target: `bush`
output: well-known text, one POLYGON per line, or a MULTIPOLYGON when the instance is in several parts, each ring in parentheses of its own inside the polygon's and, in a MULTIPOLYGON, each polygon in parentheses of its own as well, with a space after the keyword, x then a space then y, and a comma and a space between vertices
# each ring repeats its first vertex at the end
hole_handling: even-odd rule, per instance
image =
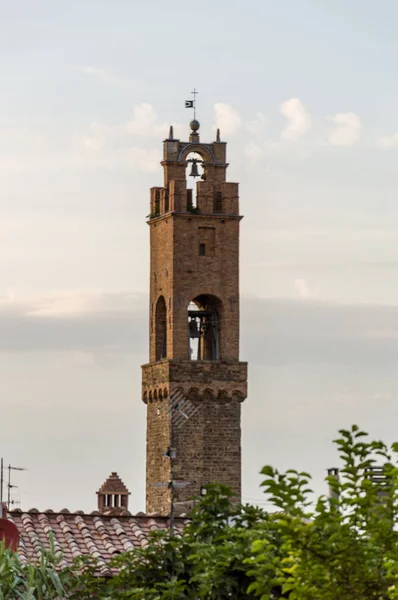
POLYGON ((259 598, 263 600, 286 598, 293 600, 398 600, 398 543, 396 530, 398 478, 396 463, 397 443, 389 447, 378 441, 369 441, 366 434, 354 426, 349 430, 342 430, 336 442, 341 458, 341 482, 330 476, 327 480, 334 492, 332 499, 322 495, 313 503, 309 474, 292 470, 282 473, 270 466, 263 467, 263 488, 275 510, 269 514, 254 506, 234 506, 230 501, 230 490, 220 485, 210 485, 206 494, 191 514, 191 520, 180 537, 163 532, 151 536, 148 546, 116 557, 109 565, 119 572, 113 578, 96 577, 96 563, 91 560, 85 560, 68 569, 60 569, 60 559, 53 551, 43 554, 39 565, 23 565, 16 554, 0 547, 0 599, 123 599, 149 600, 204 599, 212 600, 259 598), (371 469, 379 466, 378 477, 372 477, 371 469))

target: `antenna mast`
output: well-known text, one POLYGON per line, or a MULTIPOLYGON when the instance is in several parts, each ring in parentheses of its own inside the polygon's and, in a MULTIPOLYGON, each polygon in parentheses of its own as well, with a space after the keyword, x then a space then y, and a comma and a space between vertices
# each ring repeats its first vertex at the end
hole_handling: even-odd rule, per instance
MULTIPOLYGON (((8 472, 7 495, 7 508, 9 509, 10 507, 15 501, 11 499, 11 488, 17 488, 18 486, 11 484, 11 471, 26 471, 26 468, 15 467, 10 464, 7 466, 8 472)), ((0 518, 4 517, 3 516, 3 510, 4 488, 4 460, 5 459, 1 458, 0 463, 0 518)))
POLYGON ((196 96, 199 92, 196 91, 196 88, 193 88, 195 89, 191 92, 193 96, 193 100, 194 116, 194 120, 196 120, 196 96))
POLYGON ((4 470, 3 463, 3 458, 1 458, 0 465, 0 518, 4 517, 3 516, 3 468, 4 470))

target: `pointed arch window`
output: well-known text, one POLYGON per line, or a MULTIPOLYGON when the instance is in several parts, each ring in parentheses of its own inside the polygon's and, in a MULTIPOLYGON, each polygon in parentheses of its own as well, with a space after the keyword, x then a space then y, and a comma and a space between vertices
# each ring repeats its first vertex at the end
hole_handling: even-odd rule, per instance
POLYGON ((206 295, 197 296, 189 305, 188 310, 189 354, 190 360, 208 360, 215 361, 220 359, 220 327, 221 301, 214 296, 206 295))
POLYGON ((197 208, 197 193, 196 178, 203 179, 204 177, 204 170, 202 165, 203 161, 201 155, 196 152, 190 152, 186 158, 186 171, 187 193, 187 210, 192 211, 197 208))
POLYGON ((156 343, 156 360, 160 360, 167 357, 167 314, 166 303, 164 297, 160 296, 156 304, 155 319, 156 343))

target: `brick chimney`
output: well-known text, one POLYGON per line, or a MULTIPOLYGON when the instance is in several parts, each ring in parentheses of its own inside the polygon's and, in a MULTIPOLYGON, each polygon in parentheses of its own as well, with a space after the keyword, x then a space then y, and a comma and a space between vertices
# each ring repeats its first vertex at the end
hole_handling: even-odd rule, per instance
POLYGON ((127 488, 116 472, 112 472, 108 479, 103 484, 97 492, 98 500, 98 509, 101 514, 106 515, 121 516, 130 514, 128 510, 128 498, 130 494, 129 490, 127 488))

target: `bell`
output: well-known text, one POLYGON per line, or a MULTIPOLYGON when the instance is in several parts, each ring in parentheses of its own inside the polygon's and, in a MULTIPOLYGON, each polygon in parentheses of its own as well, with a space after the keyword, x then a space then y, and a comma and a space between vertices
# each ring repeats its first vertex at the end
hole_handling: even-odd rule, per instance
POLYGON ((198 338, 200 337, 200 333, 196 319, 195 320, 194 318, 189 321, 189 337, 192 338, 198 338))
POLYGON ((197 165, 198 160, 193 159, 192 161, 192 165, 191 169, 190 176, 196 178, 194 177, 199 177, 199 175, 197 165))

